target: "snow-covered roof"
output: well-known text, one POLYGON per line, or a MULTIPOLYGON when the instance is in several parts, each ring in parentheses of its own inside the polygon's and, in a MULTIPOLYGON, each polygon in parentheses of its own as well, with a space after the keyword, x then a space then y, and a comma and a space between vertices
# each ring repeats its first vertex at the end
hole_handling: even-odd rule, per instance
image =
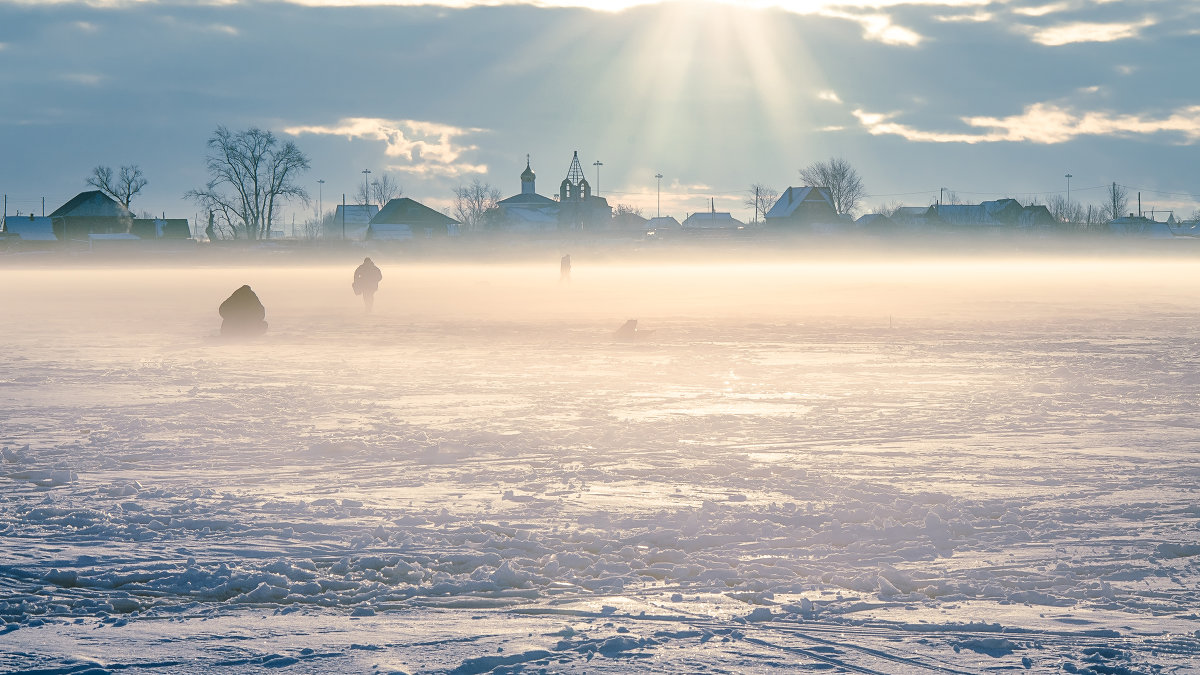
POLYGON ((733 218, 729 212, 699 212, 691 214, 680 226, 685 229, 735 229, 745 224, 733 218))
POLYGON ((1177 235, 1168 223, 1153 220, 1145 217, 1128 216, 1109 221, 1108 226, 1111 231, 1117 234, 1136 235, 1153 238, 1171 238, 1177 235))
POLYGON ((765 215, 766 218, 785 218, 793 214, 803 204, 807 202, 824 202, 833 211, 834 205, 827 188, 821 187, 804 186, 802 187, 788 187, 772 207, 765 215))
POLYGON ((656 230, 673 230, 681 228, 681 224, 674 217, 668 216, 658 216, 650 219, 646 224, 647 229, 656 230))
POLYGON ((366 225, 379 211, 379 207, 374 205, 337 205, 334 215, 334 219, 335 225, 341 225, 344 212, 346 225, 366 225))
POLYGON ((24 216, 5 216, 5 228, 8 233, 19 237, 25 241, 57 241, 57 237, 53 234, 52 225, 52 219, 48 217, 24 216))
POLYGON ((511 207, 528 205, 541 206, 556 206, 558 202, 550 198, 534 193, 521 193, 496 202, 498 205, 511 207))

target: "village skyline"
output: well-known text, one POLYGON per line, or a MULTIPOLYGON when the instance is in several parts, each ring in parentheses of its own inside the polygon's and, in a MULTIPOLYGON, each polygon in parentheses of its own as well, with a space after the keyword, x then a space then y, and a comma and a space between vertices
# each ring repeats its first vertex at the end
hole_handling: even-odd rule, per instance
MULTIPOLYGON (((1196 3, 1128 3, 949 0, 916 4, 833 0, 808 3, 624 3, 597 11, 559 4, 441 5, 230 3, 218 7, 180 3, 0 3, 0 79, 14 95, 0 115, 1 193, 8 195, 8 214, 48 211, 79 193, 94 166, 139 165, 149 182, 134 211, 196 220, 200 210, 183 195, 204 184, 204 143, 216 125, 263 128, 298 144, 312 160, 301 179, 304 189, 325 207, 355 193, 363 170, 393 175, 405 193, 441 211, 450 208, 454 189, 480 178, 506 196, 516 194, 527 154, 542 181, 560 181, 576 149, 600 196, 657 213, 657 175, 662 173, 661 212, 681 217, 710 207, 750 216, 742 202, 753 183, 783 189, 801 184, 797 171, 815 161, 841 156, 857 168, 867 187, 864 211, 885 203, 927 207, 948 191, 967 204, 1006 197, 1041 204, 1070 190, 1072 202, 1095 203, 1113 181, 1143 195, 1143 207, 1188 217, 1199 203, 1194 154, 1200 135, 1200 99, 1187 88, 1200 20, 1196 3)), ((280 219, 286 229, 312 210, 295 204, 280 219)))

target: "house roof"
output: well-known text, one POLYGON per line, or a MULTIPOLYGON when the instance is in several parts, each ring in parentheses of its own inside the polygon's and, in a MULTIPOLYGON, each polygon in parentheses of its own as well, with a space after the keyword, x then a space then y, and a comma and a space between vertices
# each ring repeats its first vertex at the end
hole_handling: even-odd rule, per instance
POLYGON ((5 230, 10 234, 16 235, 26 241, 56 241, 57 237, 53 234, 51 217, 21 216, 5 216, 5 230))
POLYGON ((690 215, 683 222, 681 227, 685 228, 708 229, 714 229, 735 228, 743 226, 745 224, 733 218, 729 212, 698 212, 690 215))
POLYGON ((534 193, 521 193, 501 200, 496 204, 504 206, 548 206, 557 205, 558 202, 550 198, 534 193))
POLYGON ((366 225, 379 211, 379 207, 372 205, 337 205, 334 215, 334 223, 339 226, 342 222, 343 212, 345 216, 345 223, 348 225, 366 225))
POLYGON ((660 217, 651 218, 647 223, 647 229, 678 229, 682 226, 674 217, 668 216, 658 216, 660 217))
POLYGON ((831 210, 835 210, 832 198, 829 194, 828 188, 822 187, 802 186, 804 187, 788 187, 777 201, 765 215, 766 218, 785 218, 791 215, 804 204, 825 203, 831 210))
POLYGON ((126 208, 107 195, 97 189, 80 193, 51 213, 49 218, 72 217, 132 217, 132 213, 126 208))
POLYGON ((863 227, 890 227, 895 225, 894 221, 886 215, 877 213, 863 215, 855 221, 856 225, 863 227))
POLYGON ((460 222, 407 197, 390 200, 370 221, 372 225, 383 224, 411 225, 416 224, 423 227, 440 226, 446 226, 460 222))
POLYGON ((913 219, 924 218, 928 217, 932 207, 899 207, 894 212, 892 216, 893 220, 913 219))

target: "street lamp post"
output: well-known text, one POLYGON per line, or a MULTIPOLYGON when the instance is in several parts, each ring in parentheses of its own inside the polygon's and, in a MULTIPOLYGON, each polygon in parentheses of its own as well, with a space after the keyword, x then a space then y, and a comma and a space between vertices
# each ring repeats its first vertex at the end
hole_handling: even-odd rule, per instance
POLYGON ((1070 179, 1074 176, 1068 172, 1065 176, 1067 183, 1067 193, 1066 191, 1067 203, 1069 206, 1070 202, 1070 179))
POLYGON ((663 177, 662 173, 657 173, 655 176, 657 180, 658 187, 657 196, 657 213, 656 217, 661 217, 661 181, 663 177))
POLYGON ((604 164, 598 160, 593 164, 596 168, 596 196, 599 197, 600 195, 600 167, 604 164))
POLYGON ((366 206, 370 198, 369 189, 368 176, 372 173, 370 169, 365 169, 360 173, 364 173, 364 206, 366 206))

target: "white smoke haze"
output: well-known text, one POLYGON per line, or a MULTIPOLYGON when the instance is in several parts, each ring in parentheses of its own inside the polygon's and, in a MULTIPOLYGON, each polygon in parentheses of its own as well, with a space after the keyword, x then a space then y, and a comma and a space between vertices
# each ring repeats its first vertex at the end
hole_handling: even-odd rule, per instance
POLYGON ((0 670, 114 670, 168 663, 241 672, 280 666, 338 672, 492 672, 515 666, 570 672, 685 672, 831 666, 870 672, 1118 667, 1134 672, 1187 667, 1200 653, 1194 625, 1200 544, 1195 505, 1199 346, 1193 338, 1200 309, 1200 263, 1177 255, 828 257, 792 251, 746 252, 685 261, 646 253, 627 258, 566 249, 531 262, 441 262, 373 251, 383 276, 371 315, 351 290, 352 253, 319 264, 161 265, 142 268, 123 260, 74 269, 16 261, 0 271, 6 325, 0 403, 0 670), (222 341, 217 306, 240 285, 250 284, 266 307, 269 331, 257 341, 222 341), (613 331, 630 318, 645 332, 623 341, 613 331), (572 255, 571 281, 559 282, 559 253, 572 255))

